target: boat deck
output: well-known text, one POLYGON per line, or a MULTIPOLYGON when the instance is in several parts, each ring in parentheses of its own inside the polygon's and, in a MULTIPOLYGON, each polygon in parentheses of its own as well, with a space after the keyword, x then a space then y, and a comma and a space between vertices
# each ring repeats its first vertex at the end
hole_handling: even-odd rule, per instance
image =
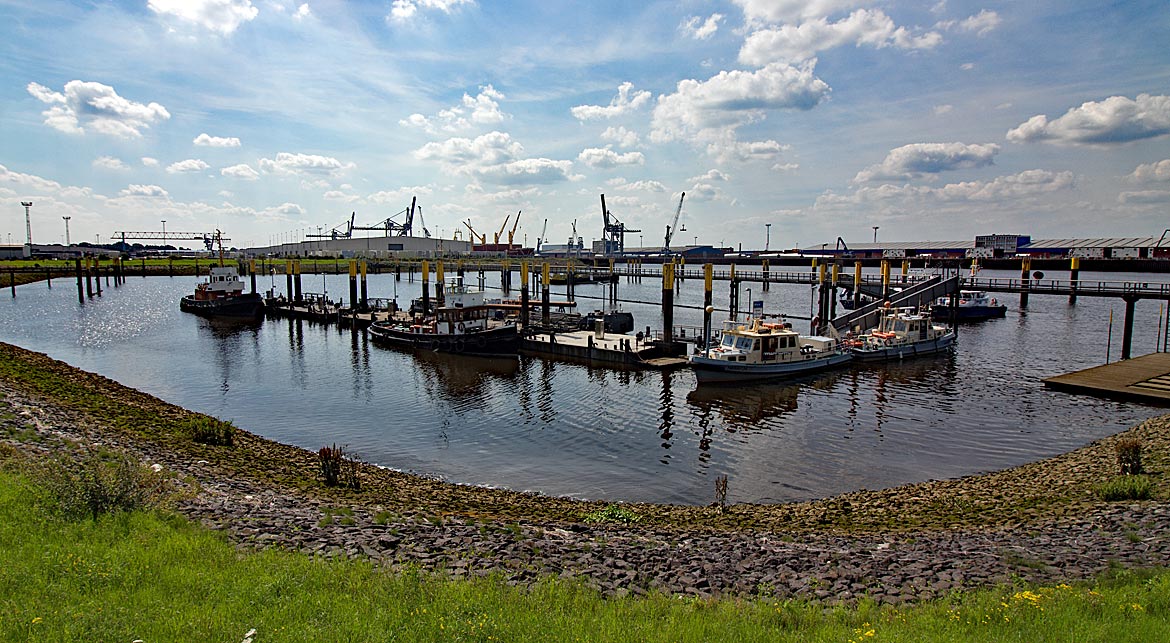
POLYGON ((521 351, 543 357, 567 358, 593 362, 619 364, 639 368, 669 369, 685 366, 685 360, 678 362, 671 360, 657 361, 663 356, 659 347, 638 342, 635 336, 607 333, 604 338, 598 338, 593 331, 581 330, 577 331, 552 333, 539 333, 522 339, 521 351))
POLYGON ((1170 353, 1155 353, 1044 379, 1043 383, 1050 388, 1071 392, 1166 404, 1170 405, 1170 353))

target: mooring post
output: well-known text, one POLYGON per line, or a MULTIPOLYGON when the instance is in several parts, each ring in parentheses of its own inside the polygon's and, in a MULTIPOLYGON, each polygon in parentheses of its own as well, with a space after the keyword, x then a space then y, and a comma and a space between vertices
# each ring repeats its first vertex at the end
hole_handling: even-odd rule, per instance
POLYGON ((290 306, 294 299, 294 293, 292 264, 291 260, 286 259, 285 264, 286 288, 286 295, 290 306))
POLYGON ((90 259, 86 258, 84 261, 85 278, 86 286, 86 292, 87 298, 92 298, 94 294, 92 282, 92 269, 90 259))
POLYGON ((360 285, 361 289, 360 300, 360 306, 363 311, 368 309, 368 299, 367 276, 368 269, 367 262, 364 258, 360 264, 360 285))
POLYGON ((673 331, 673 306, 675 281, 674 266, 673 262, 663 264, 662 303, 663 331, 665 339, 673 345, 674 340, 673 331))
POLYGON ((436 276, 435 293, 436 307, 441 307, 445 305, 445 299, 443 289, 445 281, 444 265, 442 260, 436 260, 436 276))
POLYGON ((1131 358, 1133 327, 1133 319, 1135 310, 1136 298, 1131 296, 1125 296, 1123 299, 1125 303, 1125 315, 1124 319, 1121 360, 1127 360, 1131 358))
POLYGON ((832 267, 831 280, 831 285, 829 299, 829 314, 825 321, 836 317, 837 294, 839 285, 839 272, 840 268, 838 264, 834 263, 832 267))
POLYGON ((703 324, 704 331, 703 347, 707 357, 710 353, 710 343, 712 334, 713 292, 713 264, 707 262, 704 266, 704 309, 703 324))
POLYGON ((15 278, 15 270, 11 268, 9 269, 10 276, 10 282, 11 294, 14 299, 16 297, 15 278))
POLYGON ((421 263, 422 297, 423 311, 423 315, 429 314, 430 308, 430 262, 424 259, 421 263))
POLYGON ((521 293, 521 302, 520 323, 522 331, 527 331, 529 326, 529 265, 527 261, 521 261, 520 266, 521 293))
POLYGON ((349 284, 349 298, 351 310, 356 311, 358 307, 358 303, 357 298, 358 294, 357 279, 357 260, 351 259, 348 264, 349 284))
POLYGON ((295 292, 295 302, 298 304, 302 303, 303 299, 301 268, 301 263, 299 259, 295 259, 293 262, 294 284, 295 292))
MULTIPOLYGON (((173 256, 168 256, 168 277, 173 277, 174 275, 173 260, 173 256)), ((197 274, 197 269, 196 272, 197 274)))
POLYGON ((50 267, 46 267, 45 272, 45 278, 47 283, 48 289, 52 289, 52 272, 50 267))
POLYGON ((854 280, 853 289, 853 306, 856 310, 861 304, 862 272, 862 261, 858 260, 854 262, 854 267, 855 271, 853 276, 854 280))
POLYGON ((501 289, 504 294, 509 294, 511 289, 511 265, 509 260, 506 259, 501 262, 501 289))
POLYGON ((770 265, 768 259, 763 259, 761 263, 762 271, 762 277, 763 281, 761 291, 770 291, 770 283, 769 279, 770 265))
POLYGON ((550 285, 549 281, 550 275, 550 265, 546 260, 542 265, 542 325, 548 327, 550 323, 550 285))
POLYGON ((881 259, 881 266, 882 296, 883 300, 888 300, 890 295, 890 291, 891 269, 889 259, 881 259))
POLYGON ((248 267, 251 291, 254 295, 257 291, 256 264, 255 258, 249 260, 248 267))
POLYGON ((1070 261, 1069 286, 1070 290, 1068 301, 1069 304, 1075 304, 1077 300, 1077 293, 1079 278, 1079 269, 1080 257, 1072 257, 1070 261))
POLYGON ((1030 287, 1030 257, 1025 257, 1021 259, 1021 290, 1019 307, 1023 309, 1027 307, 1030 287))
POLYGON ((94 256, 92 260, 92 267, 96 288, 96 293, 99 298, 102 294, 102 288, 100 266, 97 256, 94 256))
POLYGON ((84 305, 83 277, 82 276, 82 261, 80 257, 75 259, 75 266, 76 280, 79 303, 84 305))

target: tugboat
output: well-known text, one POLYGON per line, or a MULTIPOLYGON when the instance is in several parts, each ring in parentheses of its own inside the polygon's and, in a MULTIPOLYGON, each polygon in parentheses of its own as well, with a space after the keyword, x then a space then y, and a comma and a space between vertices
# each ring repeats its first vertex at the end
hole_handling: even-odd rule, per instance
MULTIPOLYGON (((980 321, 988 319, 1005 317, 1007 306, 990 297, 986 292, 976 291, 961 291, 956 308, 956 321, 980 321)), ((950 318, 950 306, 949 297, 942 297, 937 299, 931 308, 931 314, 934 319, 946 320, 950 318)))
POLYGON ((518 355, 520 340, 517 325, 501 318, 484 299, 484 291, 472 290, 460 282, 444 286, 444 304, 428 315, 423 311, 415 311, 410 319, 394 319, 373 323, 368 330, 373 340, 387 345, 427 349, 443 352, 482 355, 518 355))
POLYGON ((193 294, 184 296, 180 303, 180 310, 208 318, 218 318, 255 321, 262 319, 264 308, 264 301, 259 293, 244 293, 244 285, 235 266, 229 266, 224 264, 221 234, 216 230, 215 239, 219 246, 219 265, 211 267, 207 281, 197 285, 193 294))
POLYGON ((852 354, 831 337, 800 335, 785 323, 767 323, 754 318, 744 325, 734 320, 725 321, 719 344, 703 353, 688 356, 688 365, 694 370, 698 383, 717 382, 733 382, 792 377, 844 364, 852 360, 852 354))
POLYGON ((889 309, 883 315, 877 328, 849 342, 849 346, 854 357, 859 360, 885 360, 900 359, 942 352, 951 348, 956 340, 956 334, 954 329, 934 324, 928 314, 924 314, 908 309, 889 309))

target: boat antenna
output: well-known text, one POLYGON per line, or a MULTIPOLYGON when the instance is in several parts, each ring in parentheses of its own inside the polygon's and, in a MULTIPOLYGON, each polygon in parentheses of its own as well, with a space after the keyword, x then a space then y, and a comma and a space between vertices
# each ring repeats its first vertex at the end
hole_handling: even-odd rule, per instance
POLYGON ((216 229, 215 236, 218 246, 218 250, 219 266, 222 267, 224 266, 223 253, 222 239, 222 235, 219 229, 216 229))

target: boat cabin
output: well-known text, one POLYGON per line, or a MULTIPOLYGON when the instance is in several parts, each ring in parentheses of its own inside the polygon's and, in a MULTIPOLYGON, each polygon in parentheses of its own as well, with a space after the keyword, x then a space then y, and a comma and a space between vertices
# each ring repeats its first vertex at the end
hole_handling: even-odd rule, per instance
POLYGON ((234 266, 212 266, 207 281, 198 285, 195 291, 195 299, 202 301, 238 295, 244 291, 244 284, 234 266))
POLYGON ((719 344, 711 349, 709 357, 718 360, 762 364, 804 360, 820 352, 834 350, 835 340, 825 337, 802 337, 787 324, 779 323, 765 323, 757 318, 745 325, 735 321, 725 321, 719 344))

